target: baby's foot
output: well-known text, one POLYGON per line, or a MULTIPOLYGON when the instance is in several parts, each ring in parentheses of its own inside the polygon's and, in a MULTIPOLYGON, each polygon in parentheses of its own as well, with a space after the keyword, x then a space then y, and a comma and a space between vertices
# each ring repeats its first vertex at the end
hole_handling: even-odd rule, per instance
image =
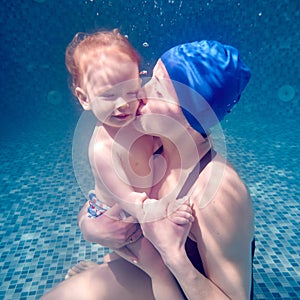
POLYGON ((194 222, 193 212, 192 209, 188 203, 183 203, 185 204, 182 204, 174 211, 167 217, 173 222, 178 225, 183 225, 188 224, 194 222))
POLYGON ((65 280, 69 279, 71 277, 76 276, 76 275, 85 271, 92 268, 96 267, 98 264, 92 261, 81 261, 75 265, 71 268, 69 269, 65 277, 65 280))

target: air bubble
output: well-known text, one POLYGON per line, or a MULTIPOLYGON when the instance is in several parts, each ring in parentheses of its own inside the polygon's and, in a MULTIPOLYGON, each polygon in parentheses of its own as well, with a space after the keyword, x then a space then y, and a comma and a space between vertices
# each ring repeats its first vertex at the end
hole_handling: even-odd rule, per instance
POLYGON ((295 96, 295 89, 290 85, 284 85, 279 88, 277 93, 280 100, 284 102, 288 102, 292 100, 295 96))
POLYGON ((62 95, 59 91, 55 90, 50 90, 52 91, 48 92, 47 99, 48 103, 49 103, 56 106, 60 105, 62 101, 62 95))
POLYGON ((141 70, 139 74, 142 75, 147 75, 147 70, 142 70, 142 72, 141 70))

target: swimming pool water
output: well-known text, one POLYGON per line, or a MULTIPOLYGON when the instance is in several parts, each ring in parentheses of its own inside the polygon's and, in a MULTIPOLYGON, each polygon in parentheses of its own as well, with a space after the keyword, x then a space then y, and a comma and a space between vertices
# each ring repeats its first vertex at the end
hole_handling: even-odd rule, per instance
POLYGON ((0 220, 2 225, 0 231, 0 299, 36 299, 63 279, 68 268, 85 258, 99 262, 108 250, 84 241, 76 224, 77 212, 84 201, 84 197, 76 181, 72 165, 72 140, 77 121, 81 112, 68 91, 64 59, 64 48, 77 31, 93 30, 99 27, 121 27, 123 33, 127 33, 144 58, 142 68, 149 70, 161 52, 178 43, 206 38, 213 38, 234 45, 240 49, 243 59, 250 65, 253 74, 251 81, 238 105, 222 124, 226 138, 228 158, 238 170, 249 188, 255 208, 255 233, 257 244, 254 265, 255 299, 296 299, 300 297, 299 252, 299 140, 300 60, 299 51, 300 41, 299 30, 300 2, 296 0, 282 1, 190 1, 128 1, 124 4, 119 1, 28 1, 19 1, 3 2, 0 12, 2 33, 0 51, 1 63, 0 139, 1 145, 0 159, 1 167, 0 220), (146 41, 150 47, 142 46, 146 41))

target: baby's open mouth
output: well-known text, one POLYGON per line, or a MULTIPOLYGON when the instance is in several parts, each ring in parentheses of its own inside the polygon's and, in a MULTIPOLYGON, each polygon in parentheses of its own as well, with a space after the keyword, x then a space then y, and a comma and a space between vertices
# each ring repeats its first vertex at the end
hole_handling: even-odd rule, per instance
POLYGON ((118 115, 114 115, 115 118, 120 119, 125 119, 131 115, 129 114, 120 114, 118 115))

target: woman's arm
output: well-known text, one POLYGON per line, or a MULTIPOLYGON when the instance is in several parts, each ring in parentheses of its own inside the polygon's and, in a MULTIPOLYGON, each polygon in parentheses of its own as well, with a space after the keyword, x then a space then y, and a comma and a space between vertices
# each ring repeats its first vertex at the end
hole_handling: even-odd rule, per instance
POLYGON ((144 235, 153 243, 160 253, 166 265, 177 280, 188 299, 194 300, 199 299, 229 299, 223 292, 208 279, 195 269, 186 254, 185 248, 184 246, 187 236, 186 234, 182 235, 182 231, 177 229, 179 229, 175 223, 167 219, 166 219, 151 223, 146 223, 142 225, 144 235))
POLYGON ((78 223, 85 240, 92 242, 97 243, 105 247, 108 247, 112 249, 118 249, 125 246, 133 241, 137 240, 142 236, 142 232, 140 226, 132 216, 127 217, 125 220, 120 217, 122 210, 117 204, 104 213, 100 216, 96 218, 88 218, 87 208, 90 206, 88 200, 80 211, 78 217, 78 223))
MULTIPOLYGON (((117 254, 137 266, 150 276, 152 284, 152 288, 156 299, 161 300, 169 299, 180 300, 184 299, 182 292, 177 283, 173 275, 165 265, 159 253, 147 239, 143 237, 140 237, 140 229, 137 223, 128 223, 117 219, 121 209, 116 205, 105 213, 96 218, 92 219, 87 217, 86 208, 86 204, 81 211, 78 218, 80 226, 85 238, 91 241, 100 243, 110 247, 114 247, 117 254), (136 229, 134 236, 134 240, 131 240, 132 235, 128 237, 127 234, 131 234, 131 231, 136 229), (128 224, 133 224, 137 227, 127 227, 128 224)), ((187 223, 190 221, 185 219, 185 215, 177 214, 175 217, 177 222, 187 223)))
MULTIPOLYGON (((164 263, 159 253, 149 241, 145 237, 141 237, 138 241, 127 246, 130 251, 136 256, 137 260, 133 263, 151 277, 152 288, 155 299, 160 300, 172 299, 173 300, 183 300, 184 297, 180 288, 178 284, 173 275, 164 263)), ((122 251, 116 250, 116 253, 125 259, 132 263, 132 259, 122 251)))
POLYGON ((204 209, 198 206, 199 197, 191 197, 193 206, 195 220, 192 226, 192 233, 198 244, 198 249, 207 277, 203 276, 192 264, 186 254, 184 246, 188 232, 183 232, 171 221, 166 219, 151 223, 142 224, 143 233, 159 251, 164 261, 177 280, 189 299, 238 299, 249 299, 251 283, 251 241, 253 237, 253 215, 249 197, 242 183, 234 177, 225 179, 213 199, 204 209))

